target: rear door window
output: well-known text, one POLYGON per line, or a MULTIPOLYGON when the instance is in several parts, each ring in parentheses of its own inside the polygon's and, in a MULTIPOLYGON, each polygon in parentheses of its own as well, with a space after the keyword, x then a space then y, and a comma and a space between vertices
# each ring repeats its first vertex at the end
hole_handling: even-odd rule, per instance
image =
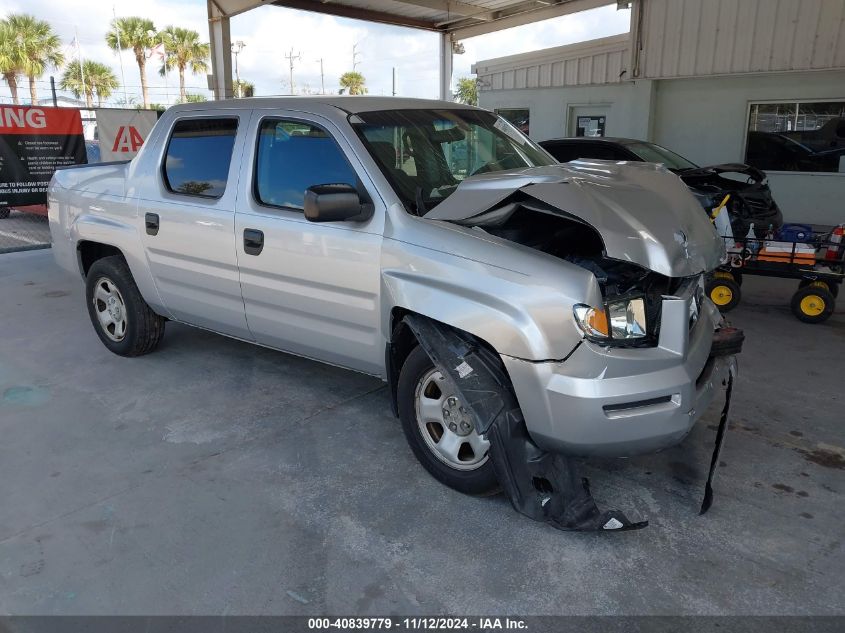
POLYGON ((311 186, 326 184, 345 184, 354 186, 358 184, 357 174, 349 163, 335 140, 321 127, 305 122, 281 119, 265 119, 260 126, 258 142, 254 191, 256 199, 262 204, 298 210, 303 209, 305 191, 311 186))
POLYGON ((177 121, 169 138, 163 172, 166 186, 172 192, 182 194, 210 198, 220 198, 225 191, 238 123, 237 118, 188 118, 177 121))

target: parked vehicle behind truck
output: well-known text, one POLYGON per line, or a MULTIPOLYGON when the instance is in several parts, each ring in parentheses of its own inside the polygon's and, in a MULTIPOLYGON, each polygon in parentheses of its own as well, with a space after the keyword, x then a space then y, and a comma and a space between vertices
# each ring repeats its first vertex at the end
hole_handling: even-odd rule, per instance
POLYGON ((503 119, 480 109, 443 102, 369 97, 323 97, 237 100, 175 106, 165 112, 136 157, 130 162, 58 170, 50 186, 50 224, 56 261, 86 278, 86 303, 96 332, 107 349, 127 357, 144 354, 156 348, 170 319, 383 378, 410 445, 422 465, 441 482, 465 493, 486 494, 502 482, 490 456, 490 430, 480 427, 481 409, 499 396, 514 396, 531 445, 554 454, 624 456, 663 449, 685 437, 728 375, 734 356, 712 354, 720 314, 703 294, 703 275, 720 264, 723 244, 689 192, 672 173, 656 165, 585 162, 562 165, 503 119), (500 382, 482 403, 456 387, 456 379, 486 373, 500 382), (442 341, 487 360, 450 366, 438 354, 442 341))
POLYGON ((730 218, 733 234, 739 237, 745 237, 753 224, 756 236, 763 238, 768 232, 779 229, 783 223, 783 214, 774 200, 764 172, 751 165, 732 163, 701 167, 672 151, 654 143, 634 139, 599 137, 575 137, 543 141, 539 144, 562 163, 578 159, 599 159, 619 161, 640 161, 660 163, 677 175, 688 186, 707 213, 711 213, 728 195, 727 210, 730 218))

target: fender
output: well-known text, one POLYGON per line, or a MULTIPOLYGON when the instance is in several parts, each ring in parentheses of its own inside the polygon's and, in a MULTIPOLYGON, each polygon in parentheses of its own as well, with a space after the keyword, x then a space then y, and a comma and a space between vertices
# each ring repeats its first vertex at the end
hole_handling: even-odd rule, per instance
MULTIPOLYGON (((390 325, 392 312, 397 308, 416 313, 471 334, 492 346, 497 353, 531 361, 564 359, 583 337, 572 316, 572 305, 578 302, 559 286, 561 261, 543 261, 538 263, 532 275, 445 253, 432 253, 429 248, 401 243, 401 256, 393 257, 390 252, 392 245, 387 239, 383 247, 382 286, 382 314, 383 334, 386 341, 391 339, 390 325)), ((600 293, 592 273, 572 266, 568 271, 569 285, 584 300, 601 301, 600 293)))

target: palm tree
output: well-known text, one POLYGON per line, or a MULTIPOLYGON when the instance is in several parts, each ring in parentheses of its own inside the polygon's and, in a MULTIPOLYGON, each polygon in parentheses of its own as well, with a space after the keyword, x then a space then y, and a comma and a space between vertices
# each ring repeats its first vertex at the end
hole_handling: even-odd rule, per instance
POLYGON ((241 97, 251 97, 255 96, 255 88, 253 83, 247 80, 238 80, 234 82, 234 90, 235 94, 241 97))
POLYGON ((455 99, 460 103, 477 106, 478 104, 478 82, 477 78, 464 77, 458 79, 457 88, 455 95, 455 99))
POLYGON ((147 51, 157 44, 158 40, 154 24, 151 20, 139 17, 115 18, 111 24, 111 29, 106 35, 106 43, 114 51, 131 49, 134 53, 140 75, 144 108, 149 108, 149 101, 145 68, 147 57, 147 51))
POLYGON ((36 80, 50 67, 60 67, 64 62, 64 55, 61 49, 61 40, 53 31, 49 23, 27 14, 11 14, 5 19, 10 29, 23 64, 22 71, 28 78, 31 103, 37 105, 37 95, 36 80))
POLYGON ((208 72, 209 43, 199 42, 199 33, 193 30, 172 26, 168 26, 159 36, 164 45, 166 58, 160 72, 163 77, 167 70, 177 69, 179 74, 180 94, 180 101, 185 102, 187 97, 185 86, 185 70, 189 68, 192 74, 203 74, 208 72))
POLYGON ((109 66, 92 60, 83 60, 80 68, 80 63, 72 63, 66 69, 60 81, 60 87, 73 93, 76 98, 84 95, 87 107, 92 108, 95 94, 97 99, 97 105, 101 107, 103 99, 107 99, 119 85, 119 81, 109 66))
POLYGON ((362 95, 367 93, 367 89, 365 85, 365 78, 361 73, 354 71, 344 73, 339 80, 341 88, 340 94, 346 93, 350 95, 362 95))
POLYGON ((9 86, 13 101, 16 105, 20 103, 18 92, 18 76, 24 73, 25 61, 20 48, 16 44, 16 40, 14 32, 11 26, 4 20, 0 20, 0 74, 9 86))

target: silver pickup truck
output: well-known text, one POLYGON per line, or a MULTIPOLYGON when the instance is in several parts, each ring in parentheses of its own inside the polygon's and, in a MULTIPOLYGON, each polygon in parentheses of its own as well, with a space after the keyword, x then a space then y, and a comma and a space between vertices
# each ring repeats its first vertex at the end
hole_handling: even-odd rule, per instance
POLYGON ((560 164, 506 121, 481 109, 444 102, 372 97, 248 99, 174 106, 164 113, 138 155, 132 161, 58 170, 49 188, 49 221, 56 261, 85 278, 87 309, 100 340, 114 353, 132 357, 154 350, 171 319, 247 341, 380 377, 388 383, 395 410, 417 459, 441 482, 467 493, 486 493, 498 486, 490 454, 490 427, 481 419, 483 408, 507 395, 515 401, 533 447, 552 454, 626 456, 663 449, 684 439, 728 375, 734 356, 711 354, 721 317, 702 291, 704 274, 718 266, 724 249, 708 219, 681 180, 658 164, 594 161, 560 164), (459 347, 484 352, 486 376, 499 376, 496 386, 473 391, 458 387, 456 381, 480 374, 478 362, 448 360, 459 347))

